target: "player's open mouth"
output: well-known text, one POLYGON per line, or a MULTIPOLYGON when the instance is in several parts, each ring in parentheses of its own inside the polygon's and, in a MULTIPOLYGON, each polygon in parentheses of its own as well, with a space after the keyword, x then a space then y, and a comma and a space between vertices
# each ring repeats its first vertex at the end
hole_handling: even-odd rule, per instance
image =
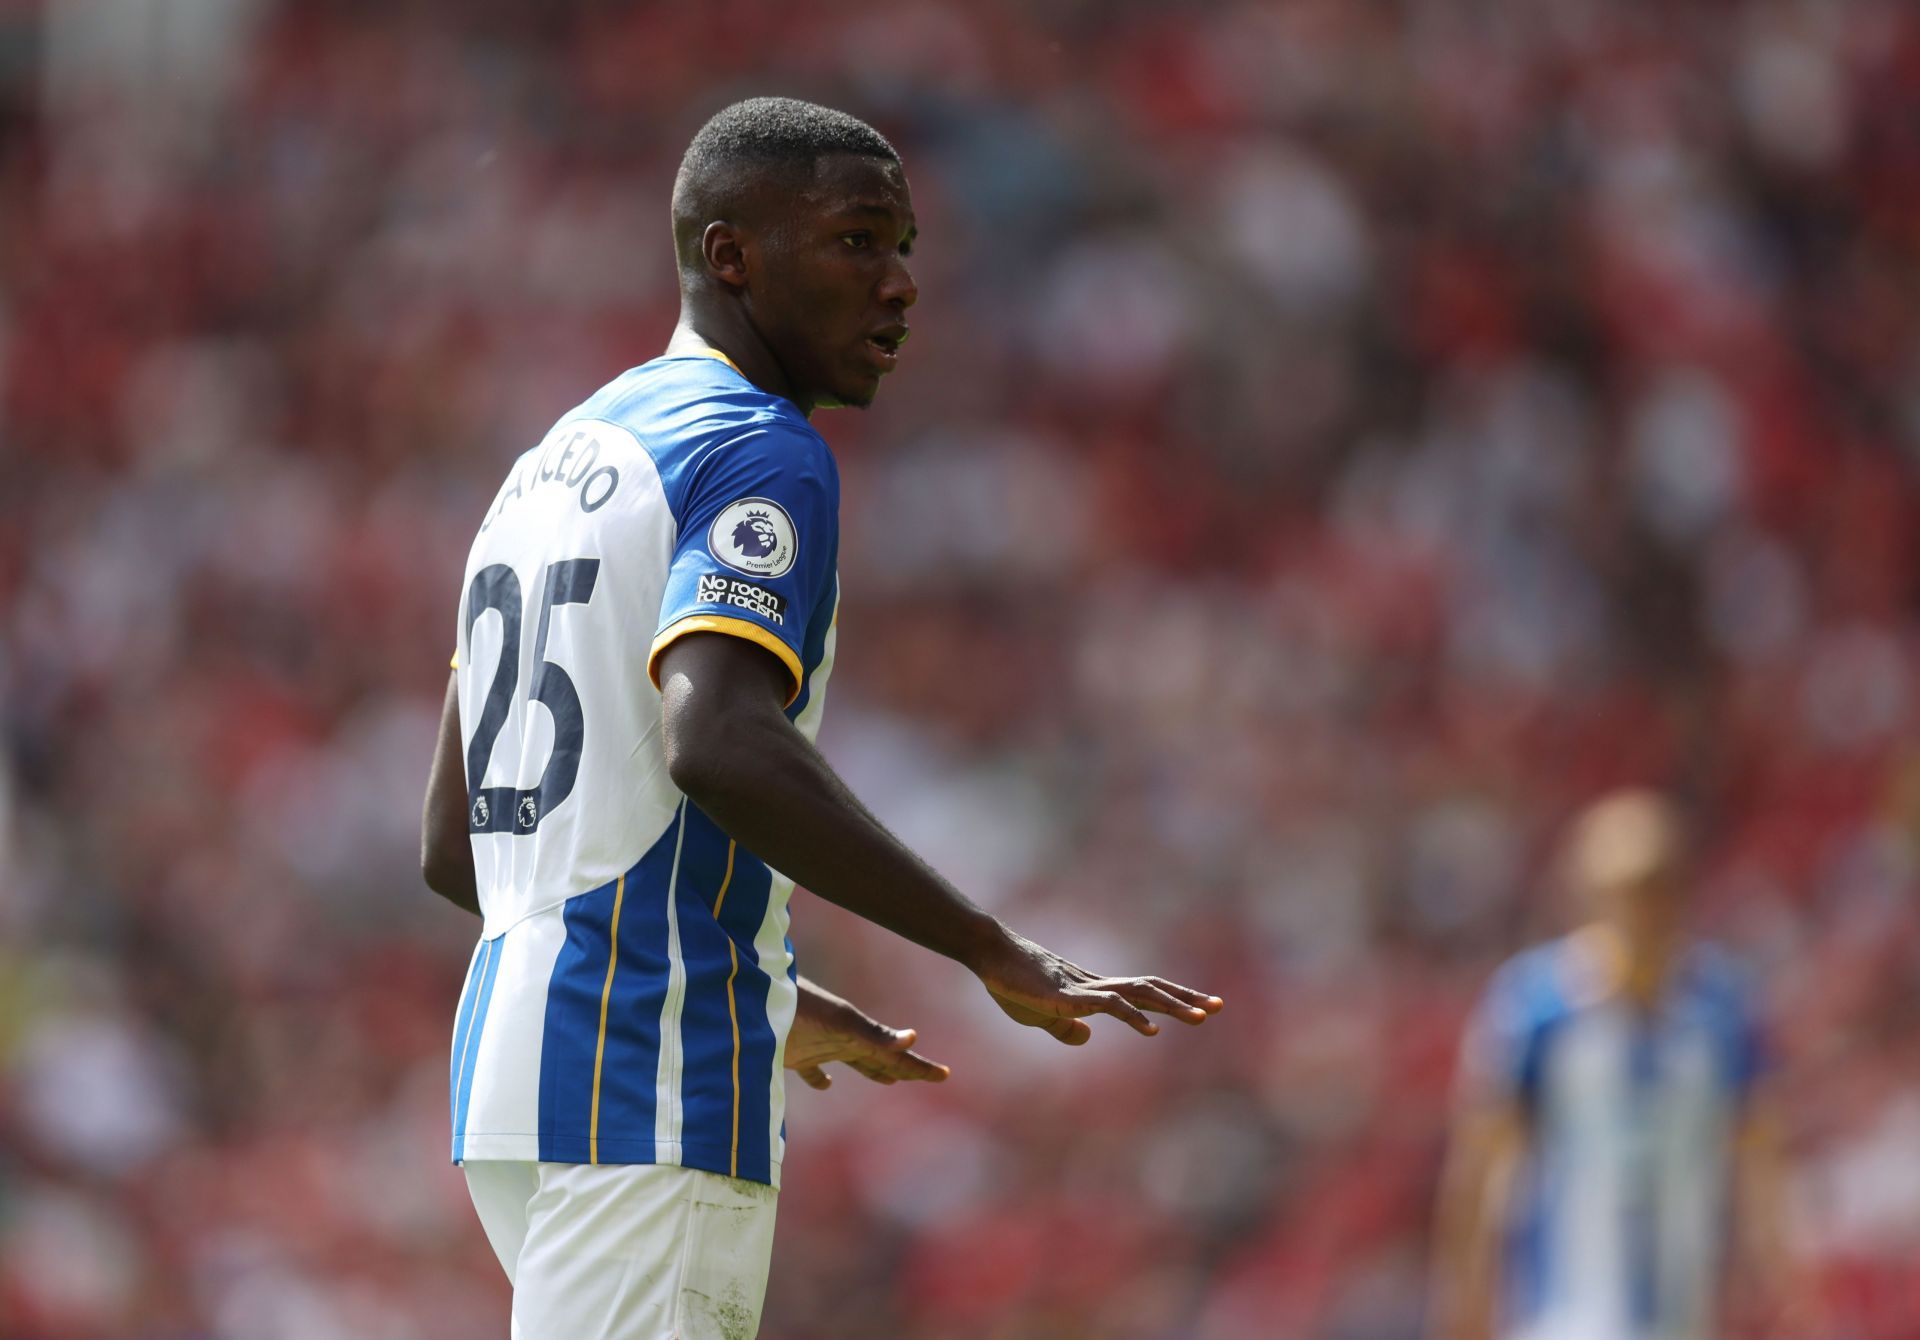
POLYGON ((867 336, 865 342, 872 352, 874 362, 884 371, 891 371, 897 362, 899 348, 906 338, 906 326, 890 328, 867 336))

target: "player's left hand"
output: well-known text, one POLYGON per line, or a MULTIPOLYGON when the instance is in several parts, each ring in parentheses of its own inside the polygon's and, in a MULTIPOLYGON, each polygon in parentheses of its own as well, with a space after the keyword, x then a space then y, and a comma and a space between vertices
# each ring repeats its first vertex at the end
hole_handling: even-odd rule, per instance
POLYGON ((982 956, 970 965, 1001 1010, 1019 1024, 1042 1029, 1062 1043, 1084 1045, 1093 1033, 1085 1017, 1107 1013, 1147 1037, 1159 1032, 1149 1013, 1166 1015, 1188 1025, 1200 1025, 1224 1006, 1222 999, 1156 976, 1101 977, 1001 925, 996 939, 982 956))
POLYGON ((824 1090, 832 1085, 832 1077, 825 1072, 824 1066, 839 1061, 877 1083, 890 1085, 902 1080, 945 1081, 950 1069, 910 1050, 918 1038, 914 1029, 894 1029, 871 1018, 851 1004, 803 980, 795 1019, 788 1036, 784 1064, 812 1088, 824 1090))

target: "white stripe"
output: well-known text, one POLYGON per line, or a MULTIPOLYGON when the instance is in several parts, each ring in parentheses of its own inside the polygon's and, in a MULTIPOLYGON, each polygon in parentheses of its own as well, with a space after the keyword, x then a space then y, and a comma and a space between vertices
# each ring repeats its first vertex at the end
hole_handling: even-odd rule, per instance
POLYGON ((538 1159, 539 1081, 544 1053, 546 1005, 554 964, 567 942, 562 906, 526 919, 495 942, 498 961, 486 1028, 475 1044, 466 1148, 468 1159, 538 1159))
POLYGON ((1591 1327, 1595 1334, 1624 1335, 1632 1332, 1622 1181, 1628 1176, 1626 1138, 1630 1097, 1628 1039, 1617 1009, 1606 1007, 1586 1011, 1558 1030, 1547 1064, 1549 1115, 1562 1150, 1558 1171, 1563 1180, 1548 1230, 1550 1292, 1545 1300, 1545 1317, 1562 1325, 1591 1327))
POLYGON ((660 1046, 656 1077, 655 1163, 681 1164, 680 1145, 683 1121, 681 1098, 682 1046, 680 1026, 685 994, 686 974, 678 932, 676 898, 686 819, 686 801, 681 802, 674 856, 666 899, 668 939, 667 947, 669 971, 668 982, 660 1014, 659 1031, 660 1046))
POLYGON ((768 1146, 770 1152, 772 1184, 778 1188, 784 1148, 781 1132, 784 1116, 784 1050, 797 1008, 797 988, 787 975, 791 960, 785 943, 789 923, 788 902, 794 882, 776 872, 771 877, 767 907, 753 944, 757 962, 771 978, 766 1009, 768 1022, 775 1039, 772 1071, 769 1082, 769 1113, 768 1146))

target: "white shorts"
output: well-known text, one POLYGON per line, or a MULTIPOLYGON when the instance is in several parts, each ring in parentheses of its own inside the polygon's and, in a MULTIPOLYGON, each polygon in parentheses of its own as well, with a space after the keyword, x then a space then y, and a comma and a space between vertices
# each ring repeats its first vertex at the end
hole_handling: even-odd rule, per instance
POLYGON ((769 1186, 678 1166, 469 1161, 464 1166, 470 1192, 487 1236, 513 1287, 511 1340, 751 1340, 758 1330, 770 1262, 778 1192, 769 1186))

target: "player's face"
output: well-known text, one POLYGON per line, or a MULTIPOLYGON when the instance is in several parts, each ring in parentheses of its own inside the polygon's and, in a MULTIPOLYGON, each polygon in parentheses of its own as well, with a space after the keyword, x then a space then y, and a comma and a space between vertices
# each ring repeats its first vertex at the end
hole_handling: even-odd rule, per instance
POLYGON ((1652 944, 1667 941, 1679 928, 1685 909, 1685 878, 1677 857, 1670 855, 1601 890, 1599 900, 1601 913, 1634 942, 1652 944))
POLYGON ((821 161, 810 187, 793 200, 784 223, 767 239, 765 280, 754 295, 754 323, 779 359, 801 403, 865 406, 875 397, 881 378, 893 369, 907 333, 905 313, 918 297, 908 264, 917 231, 907 181, 898 163, 842 155, 821 161))

